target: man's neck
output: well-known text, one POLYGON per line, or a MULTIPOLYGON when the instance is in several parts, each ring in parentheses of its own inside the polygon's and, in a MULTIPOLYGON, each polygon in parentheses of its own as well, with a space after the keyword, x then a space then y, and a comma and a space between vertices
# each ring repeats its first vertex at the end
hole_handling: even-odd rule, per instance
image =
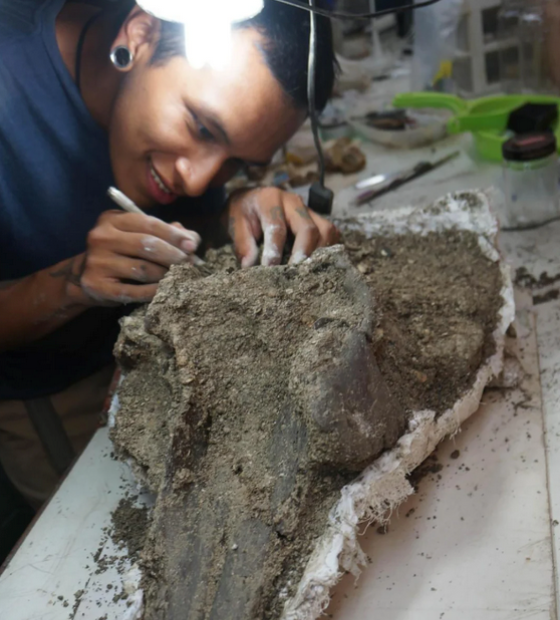
MULTIPOLYGON (((107 131, 109 125, 113 104, 123 76, 113 68, 109 58, 111 46, 116 36, 119 25, 115 23, 115 13, 110 11, 99 16, 89 27, 83 44, 80 62, 80 91, 87 108, 96 122, 107 131)), ((56 18, 56 37, 63 61, 74 81, 76 80, 76 66, 78 42, 84 27, 90 18, 100 11, 99 9, 90 5, 78 3, 67 3, 56 18)))

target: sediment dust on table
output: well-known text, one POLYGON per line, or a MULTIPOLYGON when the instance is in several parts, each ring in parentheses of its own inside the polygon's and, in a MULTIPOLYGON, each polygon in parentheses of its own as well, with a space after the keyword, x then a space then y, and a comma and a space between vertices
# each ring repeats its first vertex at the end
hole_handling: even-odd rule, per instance
POLYGON ((371 561, 357 582, 348 575, 335 590, 332 603, 327 613, 335 620, 492 620, 528 617, 537 620, 555 618, 555 592, 550 519, 535 322, 535 317, 526 299, 521 301, 516 324, 523 366, 528 375, 518 390, 487 390, 480 410, 466 422, 457 436, 441 444, 436 453, 441 469, 420 481, 418 493, 405 503, 393 517, 384 536, 374 527, 366 529, 363 546, 371 561))

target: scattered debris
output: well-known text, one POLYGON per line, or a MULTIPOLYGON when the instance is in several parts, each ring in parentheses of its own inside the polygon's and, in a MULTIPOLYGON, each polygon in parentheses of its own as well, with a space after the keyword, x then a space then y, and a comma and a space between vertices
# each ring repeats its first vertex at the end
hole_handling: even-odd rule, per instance
POLYGON ((129 557, 132 562, 137 561, 145 542, 145 537, 148 526, 148 509, 144 506, 137 506, 137 497, 126 497, 121 499, 116 509, 112 515, 113 530, 110 535, 115 543, 121 547, 126 545, 129 557))
POLYGON ((437 455, 434 454, 429 457, 409 475, 409 482, 416 491, 422 479, 431 474, 438 474, 443 470, 443 466, 440 462, 439 464, 437 455))
POLYGON ((552 289, 547 292, 543 294, 537 295, 533 295, 533 305, 539 305, 545 303, 552 300, 557 300, 560 295, 560 290, 556 289, 552 289))
POLYGON ((74 594, 74 603, 72 609, 72 614, 70 617, 73 619, 75 616, 81 601, 82 596, 83 596, 85 591, 82 589, 78 589, 74 594))
POLYGON ((545 287, 554 284, 560 280, 560 273, 551 276, 544 270, 537 279, 526 269, 528 268, 522 266, 517 269, 516 272, 514 282, 519 286, 532 289, 545 287))

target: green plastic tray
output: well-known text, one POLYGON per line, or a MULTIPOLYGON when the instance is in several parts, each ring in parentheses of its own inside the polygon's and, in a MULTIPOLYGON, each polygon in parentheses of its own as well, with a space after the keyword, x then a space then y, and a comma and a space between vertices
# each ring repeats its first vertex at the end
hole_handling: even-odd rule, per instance
MULTIPOLYGON (((504 135, 510 113, 517 108, 526 103, 553 103, 560 106, 560 98, 546 95, 506 95, 494 96, 470 100, 465 100, 453 95, 430 92, 418 92, 398 94, 393 101, 394 107, 419 108, 444 108, 450 110, 456 115, 447 122, 447 130, 450 135, 469 131, 473 133, 477 150, 481 157, 487 160, 498 162, 502 161, 502 144, 508 138, 504 135)), ((555 129, 555 133, 560 153, 560 122, 555 129)))

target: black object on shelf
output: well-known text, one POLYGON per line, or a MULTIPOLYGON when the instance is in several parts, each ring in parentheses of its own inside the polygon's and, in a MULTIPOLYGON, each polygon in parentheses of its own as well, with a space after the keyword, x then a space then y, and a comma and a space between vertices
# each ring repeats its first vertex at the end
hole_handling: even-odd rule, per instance
POLYGON ((507 161, 533 161, 545 158, 556 152, 556 139, 553 133, 542 132, 540 133, 533 133, 515 136, 504 143, 502 149, 503 158, 507 161))
POLYGON ((558 105, 553 103, 549 104, 543 103, 526 103, 510 113, 508 121, 507 128, 517 134, 525 134, 548 131, 552 130, 558 119, 558 105))
POLYGON ((308 205, 310 209, 322 215, 330 215, 332 208, 334 194, 331 190, 320 183, 316 182, 311 187, 309 193, 308 205))

